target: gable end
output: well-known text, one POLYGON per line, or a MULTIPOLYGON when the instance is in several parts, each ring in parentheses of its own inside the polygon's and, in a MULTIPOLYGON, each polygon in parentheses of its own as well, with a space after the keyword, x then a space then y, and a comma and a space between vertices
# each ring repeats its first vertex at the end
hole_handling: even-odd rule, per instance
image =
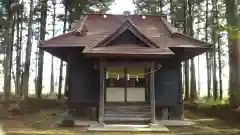
POLYGON ((137 38, 141 40, 147 45, 152 48, 159 48, 159 46, 157 45, 149 39, 138 30, 135 26, 129 19, 125 19, 122 25, 113 33, 108 37, 94 47, 101 47, 106 46, 113 41, 122 34, 127 31, 129 31, 134 34, 137 38))

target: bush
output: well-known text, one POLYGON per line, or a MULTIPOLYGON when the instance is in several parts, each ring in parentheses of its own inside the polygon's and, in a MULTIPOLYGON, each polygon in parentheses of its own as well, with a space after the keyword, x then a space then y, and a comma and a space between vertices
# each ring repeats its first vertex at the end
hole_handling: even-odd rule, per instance
POLYGON ((221 100, 217 99, 217 100, 212 99, 214 98, 209 99, 206 97, 204 97, 200 99, 195 101, 195 102, 198 106, 199 107, 209 107, 213 106, 222 105, 228 104, 228 100, 227 99, 221 100))

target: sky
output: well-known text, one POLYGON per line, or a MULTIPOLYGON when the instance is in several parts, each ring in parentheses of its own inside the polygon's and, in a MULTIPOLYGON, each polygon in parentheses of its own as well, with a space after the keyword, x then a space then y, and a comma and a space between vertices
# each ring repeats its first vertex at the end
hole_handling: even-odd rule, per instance
POLYGON ((125 11, 127 10, 133 13, 134 9, 134 4, 133 6, 132 0, 115 0, 115 2, 111 7, 111 11, 109 13, 117 14, 121 14, 125 11))

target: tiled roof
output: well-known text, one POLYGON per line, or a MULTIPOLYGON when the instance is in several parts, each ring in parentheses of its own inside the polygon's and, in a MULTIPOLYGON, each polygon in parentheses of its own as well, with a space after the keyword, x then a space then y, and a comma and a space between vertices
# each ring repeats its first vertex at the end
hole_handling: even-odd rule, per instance
MULTIPOLYGON (((128 21, 134 26, 134 29, 149 41, 145 41, 146 44, 157 45, 155 49, 156 51, 150 51, 149 48, 143 49, 147 52, 155 53, 161 49, 166 51, 165 55, 172 53, 170 49, 171 48, 185 47, 190 48, 206 48, 210 47, 210 44, 201 41, 180 33, 180 32, 169 23, 167 21, 165 16, 147 16, 137 15, 131 15, 127 16, 123 15, 101 14, 88 14, 84 19, 80 21, 76 21, 75 25, 73 25, 72 29, 67 33, 54 38, 43 42, 42 47, 46 48, 53 47, 85 47, 88 52, 93 52, 100 51, 98 52, 110 51, 109 48, 105 49, 101 48, 90 51, 90 49, 96 47, 106 39, 113 35, 118 30, 128 21)), ((140 50, 135 48, 135 51, 141 52, 140 50)), ((111 49, 112 53, 117 52, 112 50, 111 49)), ((118 48, 119 51, 122 50, 118 48)), ((158 53, 163 53, 161 51, 158 53)))

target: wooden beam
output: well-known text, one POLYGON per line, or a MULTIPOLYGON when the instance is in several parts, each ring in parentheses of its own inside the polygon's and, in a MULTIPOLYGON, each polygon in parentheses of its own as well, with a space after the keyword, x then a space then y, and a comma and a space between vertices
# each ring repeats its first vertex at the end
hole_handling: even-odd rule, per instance
POLYGON ((128 68, 133 67, 137 68, 140 67, 151 68, 152 66, 150 62, 115 62, 109 61, 111 62, 103 62, 103 66, 106 67, 121 67, 128 68))
POLYGON ((100 81, 100 95, 98 96, 100 96, 99 100, 100 98, 99 103, 99 116, 98 120, 99 118, 99 123, 102 124, 104 123, 104 94, 105 96, 104 91, 104 86, 105 88, 104 83, 105 79, 104 70, 103 63, 104 62, 100 61, 100 79, 99 77, 100 81))
POLYGON ((154 87, 155 83, 154 74, 155 74, 154 69, 155 71, 155 64, 153 61, 152 64, 150 76, 150 91, 151 105, 151 124, 156 124, 156 120, 155 109, 155 85, 154 87))

